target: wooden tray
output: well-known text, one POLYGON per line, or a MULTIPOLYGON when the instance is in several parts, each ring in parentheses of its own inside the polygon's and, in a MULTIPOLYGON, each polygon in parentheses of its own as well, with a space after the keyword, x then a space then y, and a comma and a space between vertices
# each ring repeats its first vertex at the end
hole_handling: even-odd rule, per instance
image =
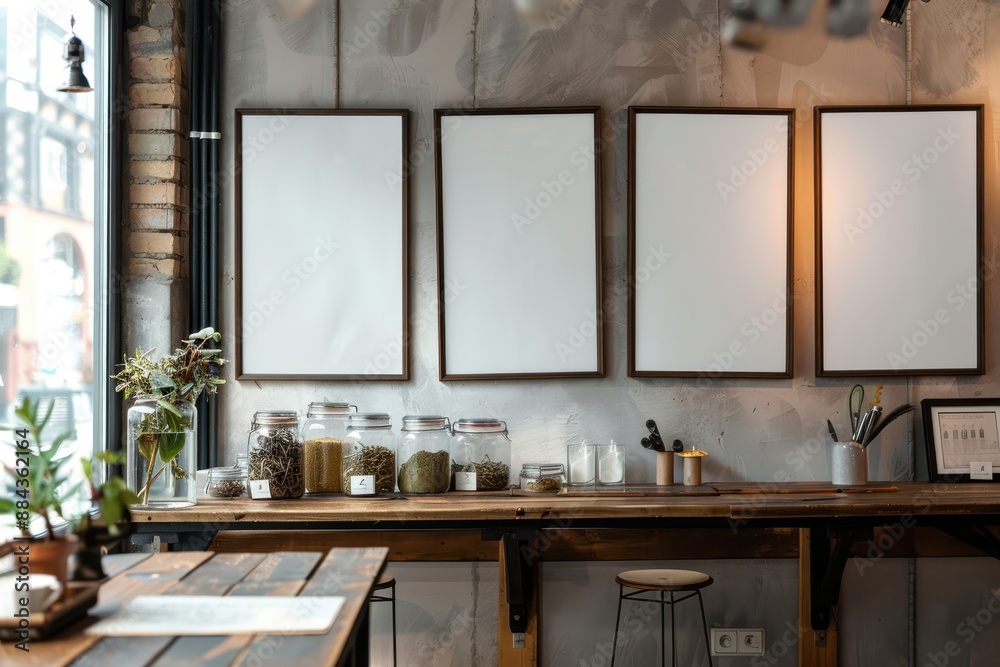
POLYGON ((686 486, 682 485, 660 486, 653 484, 637 484, 633 485, 613 486, 578 487, 568 486, 560 491, 560 495, 584 497, 662 497, 685 496, 718 496, 718 492, 711 486, 686 486))
MULTIPOLYGON (((68 583, 63 597, 44 612, 29 614, 29 638, 35 640, 44 639, 52 636, 84 616, 88 610, 96 604, 101 582, 76 582, 72 581, 68 583)), ((6 617, 0 619, 0 639, 11 641, 18 641, 19 619, 6 617)))
POLYGON ((770 484, 766 483, 744 482, 714 482, 710 484, 721 494, 809 494, 839 492, 844 493, 885 493, 898 491, 899 487, 891 482, 870 482, 864 485, 853 486, 847 485, 835 485, 830 482, 787 482, 770 484))

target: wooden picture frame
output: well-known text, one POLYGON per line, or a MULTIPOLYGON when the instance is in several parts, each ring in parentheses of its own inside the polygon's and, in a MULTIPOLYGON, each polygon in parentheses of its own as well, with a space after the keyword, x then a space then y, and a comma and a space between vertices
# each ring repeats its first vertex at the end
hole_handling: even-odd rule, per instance
POLYGON ((1000 481, 1000 398, 946 398, 942 399, 924 399, 921 403, 929 478, 931 482, 1000 481), (974 468, 980 474, 990 474, 989 479, 978 480, 972 478, 974 468), (990 470, 984 470, 984 463, 990 466, 990 470))
POLYGON ((238 379, 325 380, 408 380, 411 348, 408 333, 408 190, 407 157, 409 111, 405 110, 236 109, 236 196, 235 204, 236 375, 238 379))
POLYGON ((630 377, 791 378, 793 370, 793 243, 793 109, 629 107, 628 276, 628 373, 630 377))
POLYGON ((439 336, 439 375, 441 380, 603 377, 603 365, 600 153, 599 148, 600 114, 598 107, 435 110, 439 336))
POLYGON ((976 375, 985 373, 985 302, 983 288, 983 105, 976 105, 888 107, 817 107, 815 116, 816 202, 816 364, 818 376, 976 375))

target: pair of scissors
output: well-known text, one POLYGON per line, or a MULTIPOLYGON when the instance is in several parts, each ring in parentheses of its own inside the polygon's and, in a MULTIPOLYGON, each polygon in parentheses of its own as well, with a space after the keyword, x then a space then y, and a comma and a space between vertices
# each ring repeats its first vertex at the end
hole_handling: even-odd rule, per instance
POLYGON ((853 386, 849 395, 848 406, 849 415, 851 420, 852 428, 852 432, 856 432, 859 424, 864 397, 864 389, 862 385, 858 384, 853 386))

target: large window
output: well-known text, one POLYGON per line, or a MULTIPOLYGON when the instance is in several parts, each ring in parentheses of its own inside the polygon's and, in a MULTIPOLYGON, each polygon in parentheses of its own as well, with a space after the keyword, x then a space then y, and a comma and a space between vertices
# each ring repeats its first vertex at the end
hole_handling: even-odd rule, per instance
MULTIPOLYGON (((65 432, 71 434, 67 448, 75 459, 103 447, 107 437, 106 400, 109 369, 106 347, 109 280, 108 260, 111 177, 110 10, 104 0, 0 0, 0 281, 0 421, 14 423, 13 409, 27 396, 53 408, 51 421, 43 435, 46 440, 65 432), (75 32, 85 43, 84 71, 95 91, 73 94, 58 92, 68 73, 62 54, 72 15, 76 20, 75 32)), ((65 464, 78 479, 83 478, 78 460, 65 464)))

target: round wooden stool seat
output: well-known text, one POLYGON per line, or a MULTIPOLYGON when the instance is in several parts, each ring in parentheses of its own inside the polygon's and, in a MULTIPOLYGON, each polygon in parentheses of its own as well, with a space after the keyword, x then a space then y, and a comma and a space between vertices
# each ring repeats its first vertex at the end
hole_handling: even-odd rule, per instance
POLYGON ((393 576, 388 574, 383 574, 376 583, 373 588, 373 591, 377 591, 387 589, 385 588, 390 588, 395 585, 395 580, 393 576))
POLYGON ((699 603, 708 664, 712 667, 712 661, 708 627, 701 590, 713 583, 713 579, 705 573, 690 570, 668 569, 642 569, 622 572, 615 577, 615 582, 620 586, 614 637, 612 644, 611 667, 615 665, 623 601, 641 601, 647 603, 659 603, 661 610, 661 665, 666 666, 666 648, 667 638, 665 625, 666 607, 671 607, 670 624, 672 667, 678 667, 678 656, 674 606, 677 604, 696 597, 699 603), (652 599, 647 591, 656 593, 659 599, 652 599), (625 591, 626 587, 634 590, 630 592, 625 591))
POLYGON ((656 591, 694 591, 708 586, 713 583, 713 579, 708 575, 697 571, 668 569, 647 569, 645 570, 634 570, 623 572, 616 576, 615 581, 621 585, 638 589, 656 591))

